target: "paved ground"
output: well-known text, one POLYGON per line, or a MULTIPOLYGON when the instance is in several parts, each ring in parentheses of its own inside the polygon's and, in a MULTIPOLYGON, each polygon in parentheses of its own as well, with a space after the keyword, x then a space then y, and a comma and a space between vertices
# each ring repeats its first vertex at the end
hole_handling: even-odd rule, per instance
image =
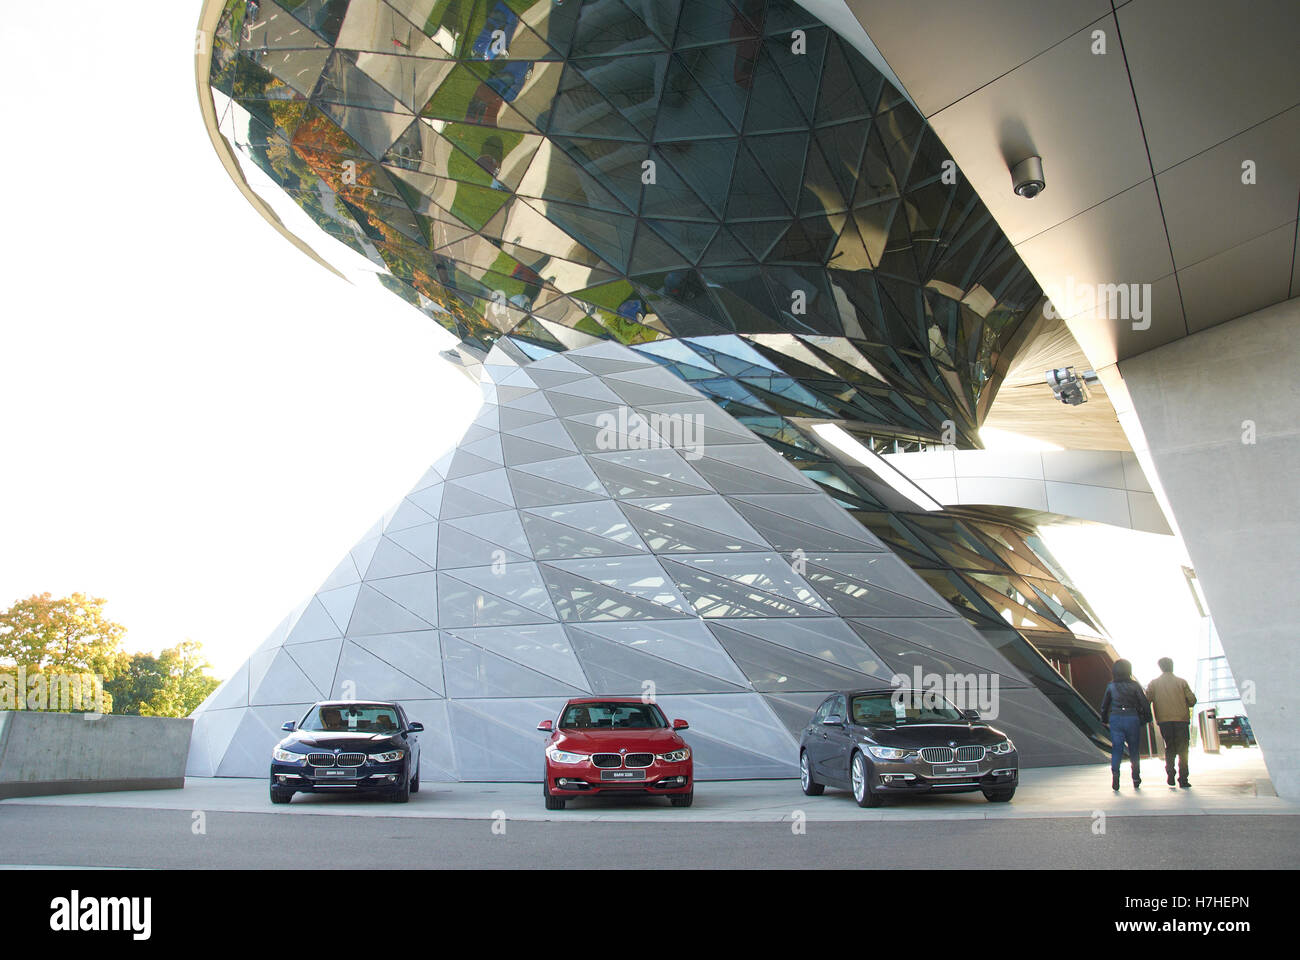
POLYGON ((425 783, 408 804, 401 805, 359 797, 299 793, 288 807, 270 807, 265 780, 188 778, 185 789, 57 796, 2 801, 0 810, 11 804, 251 813, 433 819, 506 819, 517 821, 788 822, 800 811, 811 821, 989 820, 1091 816, 1098 810, 1112 817, 1168 815, 1253 814, 1300 814, 1300 806, 1271 796, 1260 751, 1252 749, 1196 758, 1191 791, 1166 787, 1161 763, 1147 767, 1142 791, 1134 791, 1126 778, 1118 795, 1109 790, 1109 770, 1105 764, 1025 770, 1015 799, 1010 804, 990 804, 978 793, 925 797, 872 810, 858 808, 846 791, 829 790, 820 798, 804 797, 796 780, 702 782, 697 786, 694 805, 687 809, 671 808, 664 798, 578 799, 562 811, 545 811, 539 784, 503 783, 425 783))
POLYGON ((1292 868, 1300 858, 1300 821, 1290 816, 1110 818, 1104 834, 1094 834, 1092 818, 881 823, 811 822, 803 835, 778 822, 577 823, 505 822, 503 833, 489 821, 364 817, 286 817, 275 814, 214 813, 207 816, 204 835, 195 835, 188 811, 78 808, 73 822, 68 808, 19 804, 0 810, 5 859, 16 865, 102 866, 168 868, 676 868, 966 868, 1147 869, 1292 868))
POLYGON ((234 867, 393 866, 422 867, 793 867, 856 866, 1093 868, 1107 866, 1196 868, 1293 867, 1300 857, 1300 807, 1269 795, 1260 753, 1255 749, 1196 759, 1192 791, 1167 788, 1158 765, 1150 767, 1140 793, 1127 784, 1113 795, 1105 765, 1027 771, 1012 804, 988 804, 979 794, 929 798, 876 810, 861 810, 844 792, 830 791, 820 799, 803 797, 795 780, 701 783, 692 809, 672 809, 660 798, 614 802, 582 800, 564 811, 545 811, 537 784, 429 784, 406 805, 332 796, 298 796, 290 806, 271 808, 263 781, 190 780, 185 789, 18 799, 0 802, 0 866, 234 867))

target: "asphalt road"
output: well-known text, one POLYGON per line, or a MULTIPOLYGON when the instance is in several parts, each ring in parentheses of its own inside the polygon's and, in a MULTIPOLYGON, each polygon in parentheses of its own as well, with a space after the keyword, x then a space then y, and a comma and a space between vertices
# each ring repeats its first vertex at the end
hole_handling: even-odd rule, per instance
POLYGON ((98 807, 62 807, 8 803, 0 806, 0 864, 156 868, 687 868, 968 868, 1140 869, 1293 868, 1300 859, 1300 819, 1289 815, 1110 817, 1099 835, 1091 818, 901 822, 811 822, 804 835, 794 835, 791 823, 540 822, 473 820, 417 820, 371 816, 299 816, 212 812, 198 825, 189 811, 98 807))

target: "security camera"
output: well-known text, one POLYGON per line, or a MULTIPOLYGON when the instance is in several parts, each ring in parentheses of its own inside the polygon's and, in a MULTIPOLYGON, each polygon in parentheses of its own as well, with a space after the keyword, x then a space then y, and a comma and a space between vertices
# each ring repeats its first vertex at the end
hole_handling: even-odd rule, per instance
POLYGON ((1014 165, 1011 171, 1014 191, 1018 196, 1028 199, 1034 198, 1045 189, 1045 182, 1041 157, 1037 156, 1031 156, 1014 165))

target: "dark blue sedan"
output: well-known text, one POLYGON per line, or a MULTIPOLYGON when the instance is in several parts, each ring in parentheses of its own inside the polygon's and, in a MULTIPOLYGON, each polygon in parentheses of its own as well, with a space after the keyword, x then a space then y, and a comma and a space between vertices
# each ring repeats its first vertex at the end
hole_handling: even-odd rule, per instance
POLYGON ((417 734, 424 730, 421 723, 409 721, 401 706, 387 701, 322 701, 312 706, 300 722, 288 721, 282 727, 289 734, 273 748, 270 775, 270 800, 277 804, 289 803, 296 792, 372 793, 400 803, 408 801, 411 793, 419 792, 420 747, 417 734))

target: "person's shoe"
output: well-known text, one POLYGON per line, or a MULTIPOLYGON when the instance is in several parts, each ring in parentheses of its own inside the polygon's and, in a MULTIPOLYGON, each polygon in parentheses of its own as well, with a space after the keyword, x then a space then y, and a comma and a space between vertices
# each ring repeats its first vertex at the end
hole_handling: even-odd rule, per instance
POLYGON ((1117 792, 1119 791, 1120 787, 1120 777, 1118 773, 1113 773, 1112 778, 1112 789, 1117 792))
POLYGON ((1175 774, 1169 773, 1167 776, 1167 784, 1171 787, 1175 785, 1175 774))
POLYGON ((1188 789, 1192 786, 1189 781, 1179 781, 1178 786, 1184 789, 1188 789))
POLYGON ((1133 779, 1133 785, 1134 789, 1140 789, 1141 779, 1133 779))

